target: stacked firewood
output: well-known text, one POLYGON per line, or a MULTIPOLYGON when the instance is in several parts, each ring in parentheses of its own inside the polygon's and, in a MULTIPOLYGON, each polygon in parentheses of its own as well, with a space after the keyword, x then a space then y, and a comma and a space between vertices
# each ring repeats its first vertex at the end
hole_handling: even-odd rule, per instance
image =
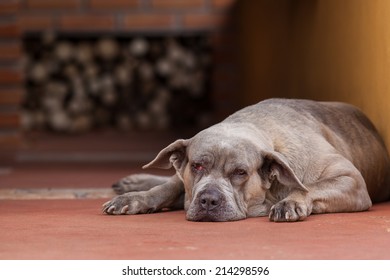
POLYGON ((83 132, 98 128, 115 127, 121 130, 146 129, 169 129, 190 126, 201 126, 210 121, 211 110, 210 97, 210 81, 211 56, 209 43, 206 36, 159 37, 155 36, 143 37, 100 37, 94 36, 84 37, 56 36, 52 34, 26 36, 25 41, 26 96, 23 106, 22 124, 28 130, 47 129, 62 132, 83 132))

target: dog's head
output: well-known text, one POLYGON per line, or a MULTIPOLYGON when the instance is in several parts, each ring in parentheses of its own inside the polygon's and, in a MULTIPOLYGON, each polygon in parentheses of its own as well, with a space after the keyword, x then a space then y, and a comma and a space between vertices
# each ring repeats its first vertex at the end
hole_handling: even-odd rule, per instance
POLYGON ((276 180, 282 186, 306 189, 298 179, 284 157, 272 149, 272 144, 268 144, 270 141, 255 131, 253 127, 220 124, 202 131, 192 138, 187 140, 178 140, 163 149, 152 162, 144 166, 144 168, 155 167, 168 169, 173 166, 184 183, 186 195, 185 204, 187 219, 193 221, 227 221, 238 220, 253 216, 267 215, 271 205, 266 200, 266 194, 276 180))

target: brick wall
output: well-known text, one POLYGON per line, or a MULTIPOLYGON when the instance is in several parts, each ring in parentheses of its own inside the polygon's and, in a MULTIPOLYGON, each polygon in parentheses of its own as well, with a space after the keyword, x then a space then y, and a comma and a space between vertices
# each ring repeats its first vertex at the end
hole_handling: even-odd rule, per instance
POLYGON ((231 10, 234 5, 235 0, 55 0, 1 0, 0 5, 0 146, 16 143, 20 136, 19 105, 24 96, 23 81, 22 37, 25 32, 36 31, 71 32, 151 32, 181 32, 193 30, 207 30, 212 32, 216 49, 214 76, 214 89, 213 96, 216 102, 217 116, 222 117, 231 112, 234 105, 230 97, 234 94, 235 86, 235 66, 232 60, 232 51, 233 34, 229 27, 231 10))

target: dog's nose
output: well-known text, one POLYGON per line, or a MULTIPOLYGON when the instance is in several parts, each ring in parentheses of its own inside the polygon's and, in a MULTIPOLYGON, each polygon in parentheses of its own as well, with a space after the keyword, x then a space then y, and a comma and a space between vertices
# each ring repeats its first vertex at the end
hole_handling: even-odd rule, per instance
POLYGON ((200 204, 204 210, 205 209, 206 211, 210 211, 216 208, 221 205, 222 197, 222 195, 218 190, 214 189, 207 189, 200 194, 199 199, 200 204))

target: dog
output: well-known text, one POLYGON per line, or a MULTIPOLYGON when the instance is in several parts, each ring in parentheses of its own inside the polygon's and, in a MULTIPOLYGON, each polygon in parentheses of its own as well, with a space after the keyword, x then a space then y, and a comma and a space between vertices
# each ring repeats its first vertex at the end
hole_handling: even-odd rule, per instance
POLYGON ((167 169, 174 167, 176 174, 171 177, 137 174, 126 177, 112 186, 119 195, 103 205, 103 212, 109 214, 135 214, 156 212, 166 208, 175 209, 185 209, 187 221, 234 221, 251 217, 268 216, 270 221, 279 222, 291 222, 303 220, 311 214, 339 212, 367 211, 374 203, 390 200, 389 156, 384 142, 371 122, 358 108, 348 104, 337 102, 319 102, 308 100, 284 99, 269 99, 243 109, 228 117, 223 121, 200 132, 190 139, 179 139, 160 151, 155 159, 143 168, 162 168, 167 169))

